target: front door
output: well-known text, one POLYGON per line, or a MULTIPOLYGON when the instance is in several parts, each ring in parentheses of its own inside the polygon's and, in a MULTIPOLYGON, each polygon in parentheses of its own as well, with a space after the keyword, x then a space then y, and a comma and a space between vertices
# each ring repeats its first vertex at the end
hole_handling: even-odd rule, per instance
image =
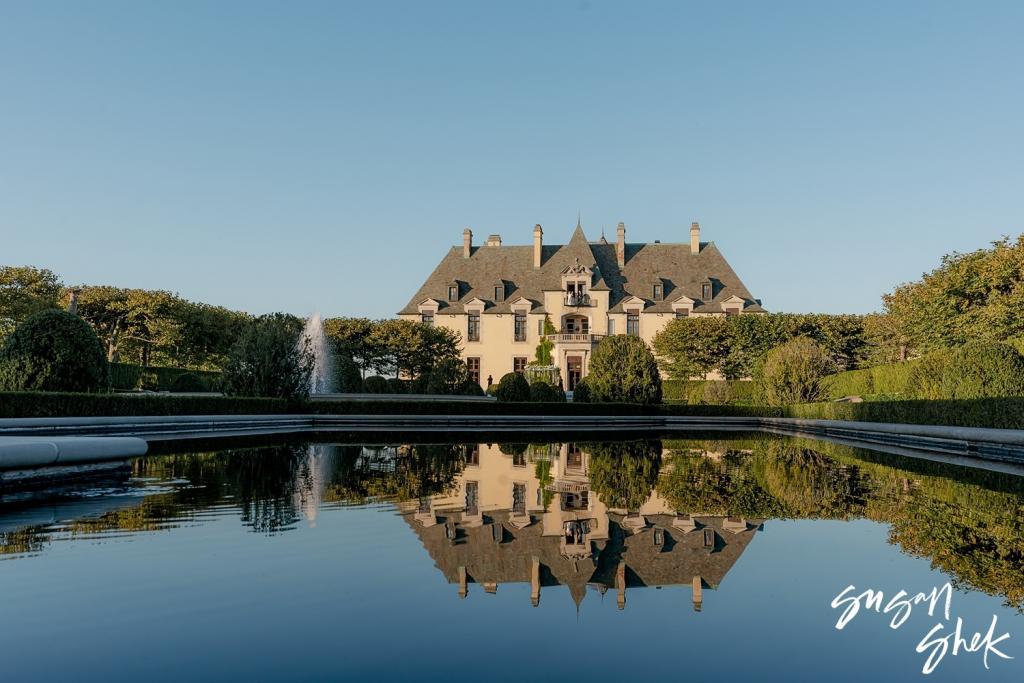
POLYGON ((582 356, 567 356, 567 391, 574 391, 576 385, 582 377, 582 356))

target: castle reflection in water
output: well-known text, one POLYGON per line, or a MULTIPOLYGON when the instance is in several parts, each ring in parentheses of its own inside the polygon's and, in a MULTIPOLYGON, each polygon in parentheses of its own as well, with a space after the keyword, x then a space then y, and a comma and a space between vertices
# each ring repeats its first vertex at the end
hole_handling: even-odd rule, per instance
MULTIPOLYGON (((538 606, 544 587, 566 586, 577 605, 585 598, 588 587, 602 594, 614 590, 619 609, 625 608, 628 588, 690 585, 694 610, 701 610, 703 590, 717 588, 761 528, 764 520, 676 511, 654 489, 628 508, 615 506, 627 500, 605 501, 594 490, 591 478, 591 453, 574 443, 533 445, 465 445, 465 466, 448 491, 397 505, 448 582, 457 586, 460 599, 469 596, 471 584, 478 584, 485 593, 495 593, 501 584, 529 583, 531 604, 538 606)), ((703 453, 713 459, 716 453, 703 453)))

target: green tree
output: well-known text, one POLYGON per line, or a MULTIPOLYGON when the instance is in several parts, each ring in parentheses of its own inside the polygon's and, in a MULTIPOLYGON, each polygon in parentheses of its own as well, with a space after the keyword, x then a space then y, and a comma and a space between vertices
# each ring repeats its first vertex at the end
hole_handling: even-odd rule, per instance
POLYGON ((835 362, 815 341, 805 337, 797 337, 783 344, 769 352, 756 372, 756 376, 762 400, 768 405, 776 406, 816 401, 824 395, 823 381, 826 376, 835 372, 835 362))
POLYGON ((592 401, 598 402, 614 402, 648 404, 659 404, 662 398, 662 388, 660 374, 654 357, 644 341, 638 337, 623 335, 616 335, 603 339, 592 353, 587 381, 592 401))
POLYGON ((365 378, 368 371, 373 371, 381 361, 384 351, 372 342, 371 334, 376 323, 366 318, 331 318, 324 321, 324 328, 326 336, 330 339, 338 356, 347 356, 355 363, 359 370, 361 378, 365 378))
POLYGON ((580 444, 581 449, 589 454, 588 472, 592 488, 607 507, 629 510, 638 510, 650 497, 656 485, 661 466, 662 444, 657 440, 643 440, 638 441, 580 444))
POLYGON ((222 381, 225 393, 235 396, 270 397, 294 400, 308 398, 314 361, 312 354, 299 344, 303 324, 297 317, 276 313, 258 317, 248 324, 230 351, 222 376, 222 381))
POLYGON ((91 327, 76 315, 57 309, 51 309, 34 314, 22 323, 4 342, 0 350, 0 389, 11 391, 68 391, 89 392, 106 391, 109 383, 109 372, 102 345, 91 327))
POLYGON ((731 347, 731 334, 728 318, 716 317, 694 317, 671 320, 664 329, 655 335, 652 344, 661 366, 673 379, 687 379, 702 378, 708 373, 723 369, 731 347))
POLYGON ((435 365, 450 360, 458 360, 460 356, 459 349, 460 337, 458 333, 447 328, 405 320, 384 320, 373 323, 367 344, 378 351, 372 366, 379 372, 414 379, 428 375, 435 365))
POLYGON ((902 285, 883 297, 886 311, 899 335, 920 351, 959 346, 973 340, 1002 341, 1024 336, 1024 316, 1019 315, 1024 305, 1024 234, 1015 239, 1005 238, 993 243, 992 247, 964 254, 956 253, 945 256, 937 269, 923 275, 921 280, 902 285))
POLYGON ((17 267, 13 266, 0 266, 0 339, 11 333, 15 327, 37 312, 58 307, 62 286, 58 276, 51 271, 30 266, 17 267))
POLYGON ((531 364, 541 366, 549 366, 553 365, 553 361, 552 352, 554 348, 554 343, 548 336, 558 333, 549 316, 546 313, 543 324, 543 334, 535 350, 535 357, 531 364))

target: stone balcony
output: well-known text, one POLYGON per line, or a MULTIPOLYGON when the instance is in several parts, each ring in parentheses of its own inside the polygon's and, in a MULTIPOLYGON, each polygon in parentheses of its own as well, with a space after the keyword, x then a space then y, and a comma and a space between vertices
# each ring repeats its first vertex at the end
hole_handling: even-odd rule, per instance
POLYGON ((595 344, 604 339, 605 335, 590 334, 584 333, 559 333, 555 334, 547 335, 547 338, 557 344, 577 344, 584 343, 595 344))
POLYGON ((567 293, 563 298, 563 305, 570 307, 582 307, 586 306, 588 307, 594 305, 589 294, 581 294, 567 293))

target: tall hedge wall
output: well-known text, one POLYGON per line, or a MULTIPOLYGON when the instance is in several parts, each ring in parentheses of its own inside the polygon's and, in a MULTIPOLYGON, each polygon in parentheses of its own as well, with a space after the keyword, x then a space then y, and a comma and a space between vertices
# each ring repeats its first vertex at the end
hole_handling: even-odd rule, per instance
POLYGON ((181 375, 188 373, 196 376, 204 386, 205 391, 217 391, 221 373, 216 372, 170 367, 150 367, 144 368, 138 365, 123 363, 110 363, 111 388, 115 390, 126 391, 138 388, 140 380, 144 372, 151 373, 155 376, 157 391, 170 391, 175 380, 181 375))
MULTIPOLYGON (((690 404, 700 404, 705 402, 705 392, 707 385, 712 383, 711 381, 699 380, 662 380, 663 400, 669 402, 684 402, 690 404)), ((726 380, 732 403, 746 404, 754 401, 756 387, 755 382, 740 380, 726 380)))

